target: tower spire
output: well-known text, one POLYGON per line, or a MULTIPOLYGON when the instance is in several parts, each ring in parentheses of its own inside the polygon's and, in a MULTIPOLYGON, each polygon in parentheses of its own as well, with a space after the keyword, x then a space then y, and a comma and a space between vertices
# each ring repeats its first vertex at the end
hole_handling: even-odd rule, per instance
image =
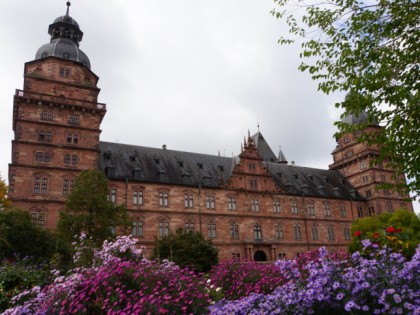
POLYGON ((66 12, 66 16, 69 16, 69 9, 71 5, 70 1, 67 1, 66 3, 67 7, 66 12))

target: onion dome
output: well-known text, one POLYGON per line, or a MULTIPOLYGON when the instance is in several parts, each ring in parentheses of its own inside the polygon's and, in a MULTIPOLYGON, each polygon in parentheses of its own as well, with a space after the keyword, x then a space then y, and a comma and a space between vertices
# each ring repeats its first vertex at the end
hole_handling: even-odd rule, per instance
POLYGON ((79 43, 82 39, 83 33, 80 29, 78 24, 69 14, 70 2, 67 2, 67 7, 66 14, 63 16, 57 17, 51 25, 49 25, 48 32, 51 36, 50 43, 44 45, 39 48, 34 59, 39 59, 51 56, 70 60, 82 63, 85 66, 90 69, 90 61, 86 54, 81 50, 79 48, 79 43))

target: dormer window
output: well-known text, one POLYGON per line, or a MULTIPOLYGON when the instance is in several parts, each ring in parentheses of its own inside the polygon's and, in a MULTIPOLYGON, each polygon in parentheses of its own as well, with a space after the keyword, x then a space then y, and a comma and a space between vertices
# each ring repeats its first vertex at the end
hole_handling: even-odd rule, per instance
POLYGON ((135 162, 136 161, 136 157, 132 155, 130 155, 129 158, 130 162, 135 162))
POLYGON ((199 169, 203 169, 203 164, 201 163, 197 163, 197 165, 199 169))
POLYGON ((105 152, 103 153, 104 159, 109 160, 111 158, 111 154, 108 150, 108 152, 105 152))
POLYGON ((155 163, 155 164, 159 165, 160 163, 160 159, 156 158, 154 159, 155 163))
POLYGON ((180 167, 184 167, 184 165, 183 161, 177 161, 178 166, 180 167))
POLYGON ((160 171, 158 172, 159 180, 162 181, 168 181, 168 177, 166 172, 164 171, 160 171))
POLYGON ((139 180, 143 178, 143 170, 139 169, 134 169, 132 172, 134 179, 139 180))
POLYGON ((192 182, 191 175, 189 174, 183 174, 182 177, 184 182, 186 183, 190 183, 192 182))
POLYGON ((212 183, 212 178, 208 176, 206 176, 202 178, 203 182, 203 184, 207 185, 211 185, 212 183))
POLYGON ((105 169, 105 173, 106 175, 111 177, 114 176, 115 176, 115 168, 113 167, 106 167, 105 169))

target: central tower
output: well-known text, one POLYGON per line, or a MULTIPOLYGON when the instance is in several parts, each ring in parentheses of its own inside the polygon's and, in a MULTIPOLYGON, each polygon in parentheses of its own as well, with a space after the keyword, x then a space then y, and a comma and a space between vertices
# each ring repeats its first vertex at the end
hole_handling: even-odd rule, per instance
POLYGON ((9 167, 9 196, 15 206, 30 210, 33 220, 43 227, 55 228, 59 217, 59 212, 64 206, 66 196, 70 193, 76 177, 80 171, 98 167, 98 157, 100 125, 106 111, 105 104, 98 103, 98 95, 100 90, 97 86, 98 78, 90 69, 90 60, 80 49, 79 44, 83 36, 78 24, 69 14, 70 3, 68 1, 66 14, 55 19, 48 29, 51 38, 50 42, 40 47, 36 53, 35 60, 26 63, 24 67, 24 83, 23 90, 16 90, 14 98, 13 121, 14 140, 12 142, 12 161, 9 167))

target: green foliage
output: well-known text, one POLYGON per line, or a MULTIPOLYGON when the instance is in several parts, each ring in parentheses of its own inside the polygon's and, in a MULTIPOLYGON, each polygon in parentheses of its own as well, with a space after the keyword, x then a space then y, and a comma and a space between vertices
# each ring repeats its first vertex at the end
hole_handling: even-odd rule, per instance
POLYGON ((27 211, 11 208, 0 211, 0 259, 9 258, 19 254, 22 257, 30 257, 36 261, 49 261, 58 250, 64 255, 60 240, 51 232, 36 226, 32 223, 32 219, 27 211))
POLYGON ((370 239, 375 243, 381 245, 385 245, 392 248, 396 251, 400 251, 407 257, 412 257, 420 241, 420 220, 416 213, 403 209, 392 213, 384 213, 376 217, 372 217, 362 218, 355 221, 352 226, 352 231, 355 236, 349 246, 349 252, 362 251, 362 245, 360 241, 363 239, 370 239))
POLYGON ((153 254, 154 258, 165 259, 172 261, 182 268, 186 267, 190 267, 197 272, 209 272, 213 266, 218 263, 218 250, 215 248, 210 240, 205 240, 201 233, 192 231, 185 231, 182 229, 178 229, 175 235, 171 235, 158 240, 156 242, 153 254))
MULTIPOLYGON (((420 196, 420 181, 418 177, 420 173, 420 98, 419 94, 420 68, 418 53, 420 49, 420 31, 419 27, 420 3, 415 0, 377 0, 365 2, 350 0, 315 1, 311 0, 294 1, 290 0, 274 0, 281 9, 272 11, 273 16, 286 21, 292 38, 284 38, 279 39, 279 44, 291 44, 300 38, 302 50, 300 57, 304 59, 299 68, 302 71, 308 71, 314 80, 319 80, 318 88, 326 94, 336 91, 348 91, 369 101, 345 101, 335 105, 344 109, 343 117, 349 114, 358 114, 364 110, 372 120, 381 124, 382 130, 374 135, 364 135, 362 139, 370 144, 378 144, 380 148, 379 161, 386 161, 388 165, 396 170, 396 177, 401 173, 405 173, 410 179, 408 187, 416 196, 420 196)), ((369 122, 352 126, 338 122, 337 124, 341 132, 351 132, 364 129, 369 122)), ((396 184, 400 190, 404 186, 396 184)))
POLYGON ((50 270, 46 264, 33 264, 33 262, 27 259, 20 260, 18 257, 17 259, 6 260, 0 261, 0 312, 12 306, 10 303, 10 299, 14 296, 26 290, 30 289, 34 286, 43 286, 48 283, 49 278, 51 274, 50 270))
POLYGON ((88 170, 81 173, 76 180, 74 187, 66 202, 66 207, 65 211, 60 213, 60 217, 58 225, 59 234, 65 239, 71 242, 75 235, 79 235, 83 232, 88 238, 92 238, 97 244, 101 244, 105 240, 114 238, 113 229, 121 228, 123 233, 130 227, 130 219, 124 207, 120 206, 114 206, 108 199, 109 192, 108 187, 108 181, 105 175, 101 172, 97 170, 88 170))

